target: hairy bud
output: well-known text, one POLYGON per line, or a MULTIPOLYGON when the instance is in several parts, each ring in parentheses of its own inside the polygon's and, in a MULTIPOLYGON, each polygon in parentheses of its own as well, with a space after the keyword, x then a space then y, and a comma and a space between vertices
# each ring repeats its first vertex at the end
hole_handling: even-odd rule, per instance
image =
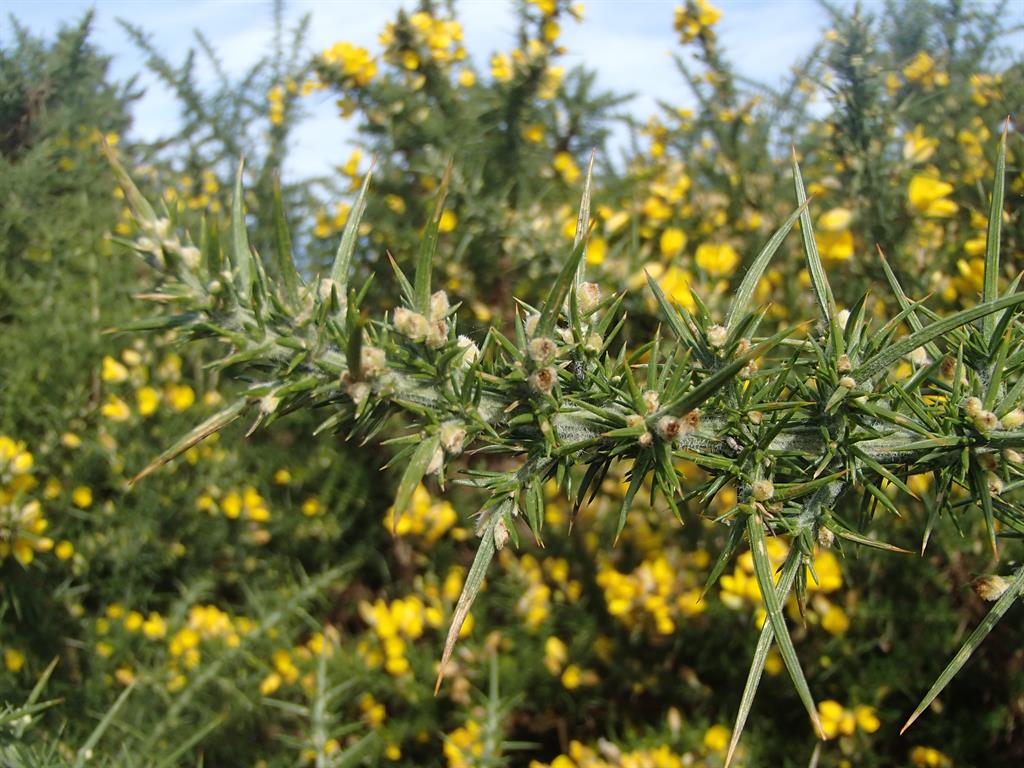
POLYGON ((438 349, 444 346, 448 339, 448 330, 446 320, 442 318, 429 320, 426 338, 426 345, 431 349, 438 349))
POLYGON ((642 398, 647 412, 650 413, 658 410, 660 403, 659 393, 654 390, 647 390, 643 392, 642 398))
POLYGON ((545 337, 538 337, 533 339, 529 342, 528 351, 529 355, 532 360, 540 365, 548 365, 555 360, 558 350, 557 343, 552 339, 545 337))
POLYGON ((468 367, 472 365, 478 360, 480 352, 479 347, 470 339, 464 335, 460 335, 457 339, 457 344, 460 349, 464 350, 462 356, 461 361, 463 366, 468 367))
POLYGON ((351 383, 346 387, 346 392, 352 399, 357 406, 362 404, 366 400, 370 393, 371 389, 367 383, 361 381, 351 383))
POLYGON ((852 389, 856 387, 856 380, 849 376, 844 376, 840 378, 838 383, 840 387, 847 389, 852 389))
POLYGON ((448 314, 450 307, 449 300, 447 294, 444 290, 439 290, 432 295, 430 299, 430 320, 437 320, 443 319, 448 314))
POLYGON ((383 349, 374 346, 366 345, 361 348, 360 359, 360 365, 363 378, 370 379, 378 378, 386 369, 386 355, 383 349))
POLYGON ((969 397, 964 400, 963 408, 965 413, 968 417, 972 418, 976 417, 983 409, 983 403, 978 397, 969 397))
POLYGON ((466 436, 466 430, 460 423, 453 421, 449 421, 442 424, 439 431, 441 445, 445 452, 452 456, 456 456, 462 452, 466 436))
POLYGON ((998 419, 992 411, 982 410, 972 417, 972 422, 976 429, 982 432, 989 432, 995 429, 999 423, 998 419))
POLYGON ((425 471, 427 475, 440 473, 443 467, 444 459, 444 450, 439 446, 433 453, 425 471))
POLYGON ((665 440, 671 442, 678 438, 682 431, 682 422, 675 417, 667 415, 660 418, 657 423, 656 428, 658 435, 665 440))
POLYGON ((773 483, 768 480, 761 479, 753 481, 751 488, 752 497, 757 501, 764 501, 770 499, 774 496, 775 491, 773 483))
POLYGON ((393 321, 396 328, 400 333, 413 341, 423 341, 426 337, 429 330, 428 323, 425 317, 420 314, 403 307, 399 307, 394 310, 393 321))
POLYGON ((1014 430, 1024 424, 1024 410, 1018 407, 1005 414, 1000 421, 1000 423, 1003 429, 1014 430))
POLYGON ((532 390, 537 393, 546 395, 552 391, 557 377, 555 370, 550 367, 545 367, 537 370, 529 376, 528 382, 532 390))
POLYGON ((493 532, 495 549, 501 551, 509 539, 510 534, 503 518, 498 520, 493 532))
POLYGON ((600 287, 597 283, 591 282, 585 282, 580 285, 577 297, 580 310, 584 313, 588 313, 597 307, 601 299, 601 294, 600 287))
POLYGON ((852 370, 852 365, 849 356, 845 354, 839 356, 837 363, 837 371, 841 374, 846 374, 852 370))
POLYGON ((728 339, 728 330, 723 326, 717 324, 710 326, 707 330, 707 335, 708 343, 714 348, 719 349, 725 346, 728 339))
POLYGON ((585 350, 593 354, 596 354, 600 352, 604 345, 603 337, 597 332, 593 330, 587 337, 585 344, 585 350))
POLYGON ((831 530, 825 527, 819 527, 817 534, 818 546, 824 549, 829 549, 833 544, 835 536, 831 530))
POLYGON ((993 601, 997 600, 1006 592, 1010 585, 1009 580, 997 575, 988 575, 977 578, 972 584, 973 589, 979 597, 986 601, 993 601))

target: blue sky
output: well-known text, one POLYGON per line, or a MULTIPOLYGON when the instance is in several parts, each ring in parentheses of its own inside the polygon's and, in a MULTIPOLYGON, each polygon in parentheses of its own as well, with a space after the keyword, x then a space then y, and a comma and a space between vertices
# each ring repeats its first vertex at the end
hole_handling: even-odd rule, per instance
MULTIPOLYGON (((143 70, 143 60, 114 20, 121 17, 149 30, 157 47, 177 63, 193 43, 192 30, 199 27, 219 50, 230 71, 243 72, 269 44, 272 28, 270 3, 235 0, 94 0, 1 0, 0 7, 38 34, 51 36, 62 23, 79 18, 89 7, 96 7, 95 44, 114 56, 113 76, 124 79, 143 70)), ((671 23, 677 0, 588 0, 583 23, 562 23, 567 65, 582 64, 598 72, 600 85, 613 91, 637 93, 630 110, 642 118, 654 112, 657 98, 684 105, 690 98, 672 63, 670 53, 679 50, 671 23)), ((718 29, 723 46, 742 73, 766 82, 777 82, 794 62, 814 45, 828 25, 826 13, 812 0, 718 0, 714 4, 725 12, 718 29)), ((400 6, 413 7, 413 0, 294 0, 286 6, 289 20, 310 12, 313 18, 308 44, 313 52, 343 39, 377 50, 377 34, 400 6)), ((286 174, 294 178, 323 173, 347 157, 352 133, 350 128, 340 132, 332 100, 325 97, 312 104, 312 114, 298 130, 286 174)), ((512 48, 513 4, 510 0, 462 0, 457 4, 471 58, 483 68, 493 51, 512 48)), ((148 92, 135 111, 134 136, 151 140, 167 132, 178 120, 175 100, 149 75, 139 79, 148 92)), ((1012 15, 1024 22, 1024 0, 1011 0, 1012 15)), ((0 20, 0 39, 10 39, 6 14, 0 20)))

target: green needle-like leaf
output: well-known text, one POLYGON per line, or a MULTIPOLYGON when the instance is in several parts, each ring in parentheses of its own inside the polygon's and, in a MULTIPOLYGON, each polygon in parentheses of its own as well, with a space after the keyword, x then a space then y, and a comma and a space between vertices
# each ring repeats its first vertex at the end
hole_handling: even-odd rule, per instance
POLYGON ((294 262, 291 240, 282 200, 282 195, 279 181, 275 180, 273 191, 273 217, 274 221, 276 246, 275 251, 276 257, 275 261, 279 279, 283 281, 285 297, 293 304, 297 301, 299 278, 294 262))
MULTIPOLYGON (((775 636, 772 623, 767 620, 762 627, 742 696, 725 761, 725 768, 730 765, 754 700, 769 652, 775 636)), ((792 588, 802 560, 798 547, 792 546, 783 565, 779 581, 775 588, 779 602, 785 602, 792 588)))
POLYGON ((736 291, 735 295, 732 301, 725 324, 727 330, 732 331, 745 314, 750 301, 764 272, 777 250, 796 222, 806 209, 808 203, 806 199, 787 219, 779 229, 775 232, 755 258, 736 291))
POLYGON ((414 277, 414 308, 419 312, 425 315, 429 313, 432 270, 439 232, 440 223, 444 210, 444 206, 452 172, 453 164, 450 159, 437 192, 433 214, 426 226, 421 239, 414 277))
POLYGON ((415 490, 425 475, 426 470, 440 443, 439 437, 435 435, 420 442, 410 458, 400 481, 394 503, 393 523, 394 529, 397 529, 398 521, 408 508, 415 490))
MULTIPOLYGON (((583 191, 574 238, 574 248, 586 239, 590 224, 591 196, 592 174, 596 153, 596 149, 591 152, 585 178, 583 191)), ((575 283, 577 290, 583 282, 585 259, 581 259, 576 270, 575 283)), ((584 257, 586 253, 586 246, 584 246, 584 257)))
POLYGON ((751 361, 773 348, 790 335, 803 323, 785 329, 752 347, 745 353, 736 357, 726 366, 720 369, 682 397, 662 408, 648 419, 654 423, 664 415, 682 416, 696 408, 713 395, 751 361))
POLYGON ((489 517, 482 530, 481 541, 454 611, 452 621, 446 639, 435 686, 435 695, 439 691, 446 667, 464 622, 482 585, 489 565, 494 556, 496 549, 494 536, 497 525, 502 520, 505 513, 510 511, 513 502, 507 501, 492 510, 489 517))
POLYGON ((237 272, 237 283, 241 294, 246 297, 250 297, 254 276, 253 257, 249 244, 245 218, 243 182, 244 158, 239 163, 236 174, 231 206, 231 236, 233 265, 237 272))
POLYGON ((835 301, 822 264, 813 232, 812 220, 809 208, 806 204, 808 199, 794 148, 792 164, 795 190, 798 204, 801 208, 800 219, 801 231, 809 274, 819 310, 826 325, 830 325, 836 313, 835 301))
POLYGON ((228 406, 204 421, 169 447, 129 481, 129 486, 133 485, 157 469, 175 458, 213 434, 224 428, 242 416, 250 401, 244 397, 235 401, 228 406))
POLYGON ((367 172, 358 195, 352 206, 347 219, 331 271, 330 277, 337 287, 339 296, 346 296, 349 271, 358 235, 359 226, 366 207, 366 197, 373 170, 372 163, 370 168, 367 172))
POLYGON ((1002 297, 953 314, 936 321, 886 347, 861 364, 851 375, 856 381, 861 382, 869 379, 886 369, 905 355, 957 328, 998 311, 1021 304, 1024 300, 1024 292, 1002 297))
POLYGON ((747 528, 755 571, 765 605, 768 619, 771 624, 783 660, 801 700, 819 737, 824 739, 825 735, 814 701, 801 668, 785 622, 782 607, 772 575, 772 569, 767 550, 763 521, 759 514, 751 514, 747 520, 747 528))
POLYGON ((569 258, 556 278, 542 307, 536 330, 537 336, 546 336, 552 333, 557 319, 572 285, 576 278, 576 270, 581 261, 587 242, 586 237, 574 246, 569 258))
MULTIPOLYGON (((1008 120, 999 143, 987 230, 986 248, 982 300, 987 303, 995 300, 998 294, 998 287, 1001 229, 1005 179, 1005 160, 1008 120)), ((990 314, 983 318, 983 329, 985 340, 990 341, 995 330, 996 318, 990 314)))
POLYGON ((94 748, 113 722, 118 712, 125 703, 135 687, 135 683, 133 682, 124 689, 86 740, 76 754, 74 768, 82 768, 91 758, 94 748))
POLYGON ((912 725, 966 663, 972 654, 1021 594, 1024 584, 1024 567, 1021 567, 1002 596, 996 602, 985 618, 966 640, 960 649, 940 675, 913 713, 901 729, 901 735, 912 725))

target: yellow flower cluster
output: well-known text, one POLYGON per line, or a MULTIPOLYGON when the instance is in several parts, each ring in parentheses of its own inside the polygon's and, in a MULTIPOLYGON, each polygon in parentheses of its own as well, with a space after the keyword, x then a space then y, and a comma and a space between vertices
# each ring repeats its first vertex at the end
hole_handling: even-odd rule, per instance
POLYGON ((665 552, 644 560, 630 573, 620 573, 606 556, 598 556, 597 584, 603 589, 609 613, 629 627, 648 627, 660 635, 673 635, 679 621, 701 614, 707 606, 700 599, 696 570, 707 566, 706 552, 702 558, 697 554, 668 558, 677 552, 665 552))
POLYGON ((677 755, 668 745, 625 751, 610 743, 605 744, 599 749, 594 749, 574 740, 570 742, 568 754, 559 755, 550 764, 534 760, 529 763, 529 768, 682 768, 687 765, 691 765, 692 756, 677 755))
POLYGON ((246 486, 241 491, 232 489, 222 493, 218 488, 211 488, 197 498, 196 505, 199 510, 212 514, 222 513, 228 519, 244 519, 256 522, 265 522, 270 519, 270 512, 265 498, 252 486, 246 486))
POLYGON ((949 77, 947 73, 938 69, 935 60, 926 51, 919 51, 916 55, 903 69, 903 74, 908 82, 919 84, 930 90, 935 87, 946 87, 949 83, 949 77))
POLYGON ((271 123, 276 126, 281 125, 284 119, 285 106, 284 99, 284 88, 279 85, 275 85, 269 91, 267 95, 271 123))
MULTIPOLYGON (((336 630, 328 626, 326 633, 320 632, 314 633, 306 643, 290 648, 276 648, 270 656, 271 671, 262 679, 259 689, 262 696, 271 696, 283 685, 294 685, 298 682, 308 693, 314 689, 315 679, 311 670, 302 675, 302 667, 309 668, 311 662, 323 655, 329 657, 333 654, 335 645, 331 638, 336 639, 336 630)), ((367 716, 376 714, 372 707, 372 697, 370 697, 370 711, 367 716)), ((383 721, 383 705, 379 705, 381 710, 380 717, 383 721)))
POLYGON ((37 482, 33 474, 34 458, 24 442, 15 440, 7 435, 0 435, 0 562, 12 555, 24 566, 28 566, 34 559, 36 553, 49 552, 54 548, 54 540, 45 535, 50 523, 43 514, 41 502, 36 499, 27 500, 24 495, 36 486, 37 482))
POLYGON ((388 509, 383 523, 386 528, 399 536, 410 536, 418 538, 426 546, 432 545, 453 527, 458 519, 454 508, 449 501, 433 499, 425 486, 419 484, 414 491, 409 508, 399 515, 396 520, 394 506, 388 509))
POLYGON ((940 180, 937 176, 930 174, 918 174, 911 178, 908 188, 908 199, 911 209, 927 218, 947 218, 953 216, 959 209, 958 204, 949 198, 954 190, 953 184, 940 180))
MULTIPOLYGON (((120 360, 108 355, 101 360, 101 377, 104 382, 114 385, 128 383, 134 388, 134 399, 139 417, 152 416, 163 402, 174 412, 181 413, 191 408, 196 403, 196 393, 191 386, 180 381, 182 362, 180 357, 174 353, 167 354, 156 368, 153 378, 163 383, 162 389, 153 386, 150 370, 142 354, 136 349, 129 348, 122 351, 120 360)), ((124 397, 110 391, 99 411, 104 417, 115 422, 127 422, 132 418, 133 410, 124 397)), ((209 392, 203 400, 208 404, 215 404, 220 399, 216 392, 209 392)))
MULTIPOLYGON (((214 172, 208 169, 204 169, 198 182, 186 173, 178 178, 176 186, 169 184, 165 187, 163 197, 168 206, 175 206, 179 211, 184 209, 193 210, 201 210, 206 209, 213 213, 219 213, 223 208, 222 201, 215 196, 221 191, 221 186, 214 172)), ((119 234, 126 234, 130 231, 130 227, 123 231, 119 222, 117 230, 119 234)))
MULTIPOLYGON (((807 618, 808 622, 818 622, 829 634, 838 635, 844 633, 849 627, 849 619, 841 607, 830 602, 825 596, 839 590, 843 585, 843 579, 838 560, 831 550, 818 550, 807 573, 807 590, 813 596, 807 618)), ((747 606, 755 606, 758 626, 762 625, 766 617, 759 583, 755 575, 752 554, 748 551, 740 555, 732 572, 723 574, 719 581, 721 602, 733 610, 740 610, 747 606)), ((767 540, 768 555, 778 579, 777 570, 789 552, 789 545, 782 538, 774 537, 767 540)), ((789 609, 792 613, 798 612, 794 598, 790 598, 789 609)))
POLYGON ((532 555, 528 553, 517 557, 507 548, 501 552, 501 562, 509 577, 524 583, 525 587, 515 605, 516 614, 522 618, 528 631, 536 631, 549 618, 552 602, 573 602, 579 598, 582 592, 582 586, 578 580, 569 578, 569 562, 563 558, 550 557, 544 559, 543 565, 532 555))
POLYGON ((707 242, 699 245, 696 250, 695 257, 696 264, 708 275, 712 277, 721 277, 731 275, 739 263, 739 256, 733 246, 727 243, 713 243, 707 242))
MULTIPOLYGON (((375 648, 365 637, 359 644, 359 652, 371 667, 383 666, 388 673, 396 677, 407 674, 411 668, 407 653, 407 643, 412 643, 422 637, 426 628, 438 628, 443 624, 444 616, 439 596, 435 588, 426 590, 427 603, 416 594, 389 602, 379 599, 372 603, 364 601, 359 604, 359 612, 364 621, 373 629, 378 641, 375 648)), ((472 622, 468 617, 462 633, 471 632, 472 622)), ((458 575, 458 588, 461 589, 461 575, 458 575)), ((449 592, 446 584, 445 593, 449 592)))
POLYGON ((835 261, 843 261, 851 258, 854 251, 854 239, 850 227, 852 214, 849 209, 838 207, 822 213, 819 217, 814 231, 816 243, 820 253, 823 258, 835 261))
POLYGON ((405 35, 396 35, 395 24, 389 22, 379 36, 379 42, 385 47, 387 60, 410 71, 418 70, 426 61, 433 61, 443 65, 465 60, 468 54, 462 44, 463 36, 463 28, 459 22, 450 18, 436 18, 426 11, 419 11, 408 17, 408 22, 411 38, 405 35))
POLYGON ((448 768, 474 768, 479 764, 484 752, 484 734, 481 726, 477 721, 470 719, 462 726, 456 729, 444 737, 443 753, 447 761, 448 768))
POLYGON ((544 665, 551 674, 559 677, 562 684, 567 690, 573 690, 583 685, 595 685, 598 681, 598 676, 594 671, 581 669, 576 663, 566 665, 568 658, 568 648, 562 640, 552 635, 545 640, 544 650, 544 665))
POLYGON ((916 768, 950 768, 953 764, 951 759, 943 753, 934 748, 925 746, 916 746, 910 752, 909 756, 911 764, 916 768))
POLYGON ((674 28, 679 33, 681 42, 685 44, 691 42, 704 32, 713 34, 712 28, 721 18, 722 12, 705 0, 689 0, 686 4, 675 9, 674 28))
POLYGON ((367 86, 377 74, 377 66, 376 59, 370 55, 368 49, 343 41, 336 43, 322 52, 320 57, 325 64, 338 70, 342 76, 344 86, 362 88, 367 86))
POLYGON ((868 706, 857 706, 852 710, 844 708, 839 702, 832 700, 825 700, 818 703, 818 710, 825 736, 830 739, 840 736, 851 736, 858 730, 868 734, 875 733, 880 727, 880 722, 873 708, 868 706))

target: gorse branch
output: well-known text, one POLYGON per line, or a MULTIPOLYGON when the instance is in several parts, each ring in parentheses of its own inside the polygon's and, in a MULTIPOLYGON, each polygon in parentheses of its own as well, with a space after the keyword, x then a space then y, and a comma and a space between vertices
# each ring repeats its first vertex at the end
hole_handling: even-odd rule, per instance
POLYGON ((330 277, 306 282, 293 267, 283 211, 277 206, 279 254, 265 263, 247 243, 239 169, 226 265, 213 238, 196 248, 146 202, 111 153, 110 157, 137 219, 142 236, 126 242, 162 275, 156 297, 169 311, 137 324, 133 329, 174 329, 184 338, 214 338, 227 347, 218 365, 248 382, 242 395, 163 453, 137 476, 142 477, 204 438, 246 416, 259 427, 300 408, 326 414, 317 431, 346 432, 350 438, 371 439, 397 414, 408 428, 393 463, 404 468, 398 488, 396 518, 423 477, 434 474, 442 481, 469 448, 519 462, 516 471, 470 471, 463 480, 488 493, 476 526, 483 539, 455 612, 438 679, 493 556, 524 527, 540 542, 543 535, 542 483, 552 478, 578 506, 600 485, 614 463, 633 467, 618 524, 621 533, 634 495, 645 485, 682 520, 688 498, 708 503, 730 482, 738 488, 737 503, 724 517, 733 533, 708 587, 747 533, 768 615, 743 701, 733 746, 749 711, 764 660, 773 639, 818 731, 816 709, 780 608, 791 587, 803 601, 807 578, 797 576, 816 546, 831 547, 836 539, 902 552, 865 534, 863 527, 878 508, 900 514, 885 490, 890 485, 911 494, 906 477, 930 471, 937 477, 937 515, 951 511, 951 490, 966 489, 981 512, 995 554, 997 520, 1004 531, 1024 533, 1024 510, 1010 492, 1022 484, 1024 331, 1018 310, 1024 297, 1015 287, 998 296, 998 233, 1001 182, 996 182, 983 303, 941 319, 904 294, 893 271, 884 265, 901 313, 877 327, 869 317, 867 296, 839 312, 817 252, 799 168, 794 161, 797 209, 757 255, 722 326, 702 306, 694 314, 675 306, 649 281, 673 342, 655 339, 630 349, 620 340, 622 296, 606 296, 581 273, 587 237, 590 178, 572 250, 542 303, 517 315, 511 339, 494 327, 478 339, 458 334, 458 314, 445 292, 429 288, 444 184, 411 279, 392 261, 402 299, 390 312, 369 320, 363 292, 349 287, 369 178, 353 206, 330 277), (798 218, 818 310, 817 324, 763 332, 765 312, 747 310, 758 278, 798 218), (766 536, 791 535, 796 553, 778 588, 764 549, 766 536), (692 461, 709 473, 697 491, 683 491, 680 460, 692 461), (844 519, 842 498, 861 497, 862 520, 844 519), (892 369, 907 360, 912 375, 896 381, 892 369))

